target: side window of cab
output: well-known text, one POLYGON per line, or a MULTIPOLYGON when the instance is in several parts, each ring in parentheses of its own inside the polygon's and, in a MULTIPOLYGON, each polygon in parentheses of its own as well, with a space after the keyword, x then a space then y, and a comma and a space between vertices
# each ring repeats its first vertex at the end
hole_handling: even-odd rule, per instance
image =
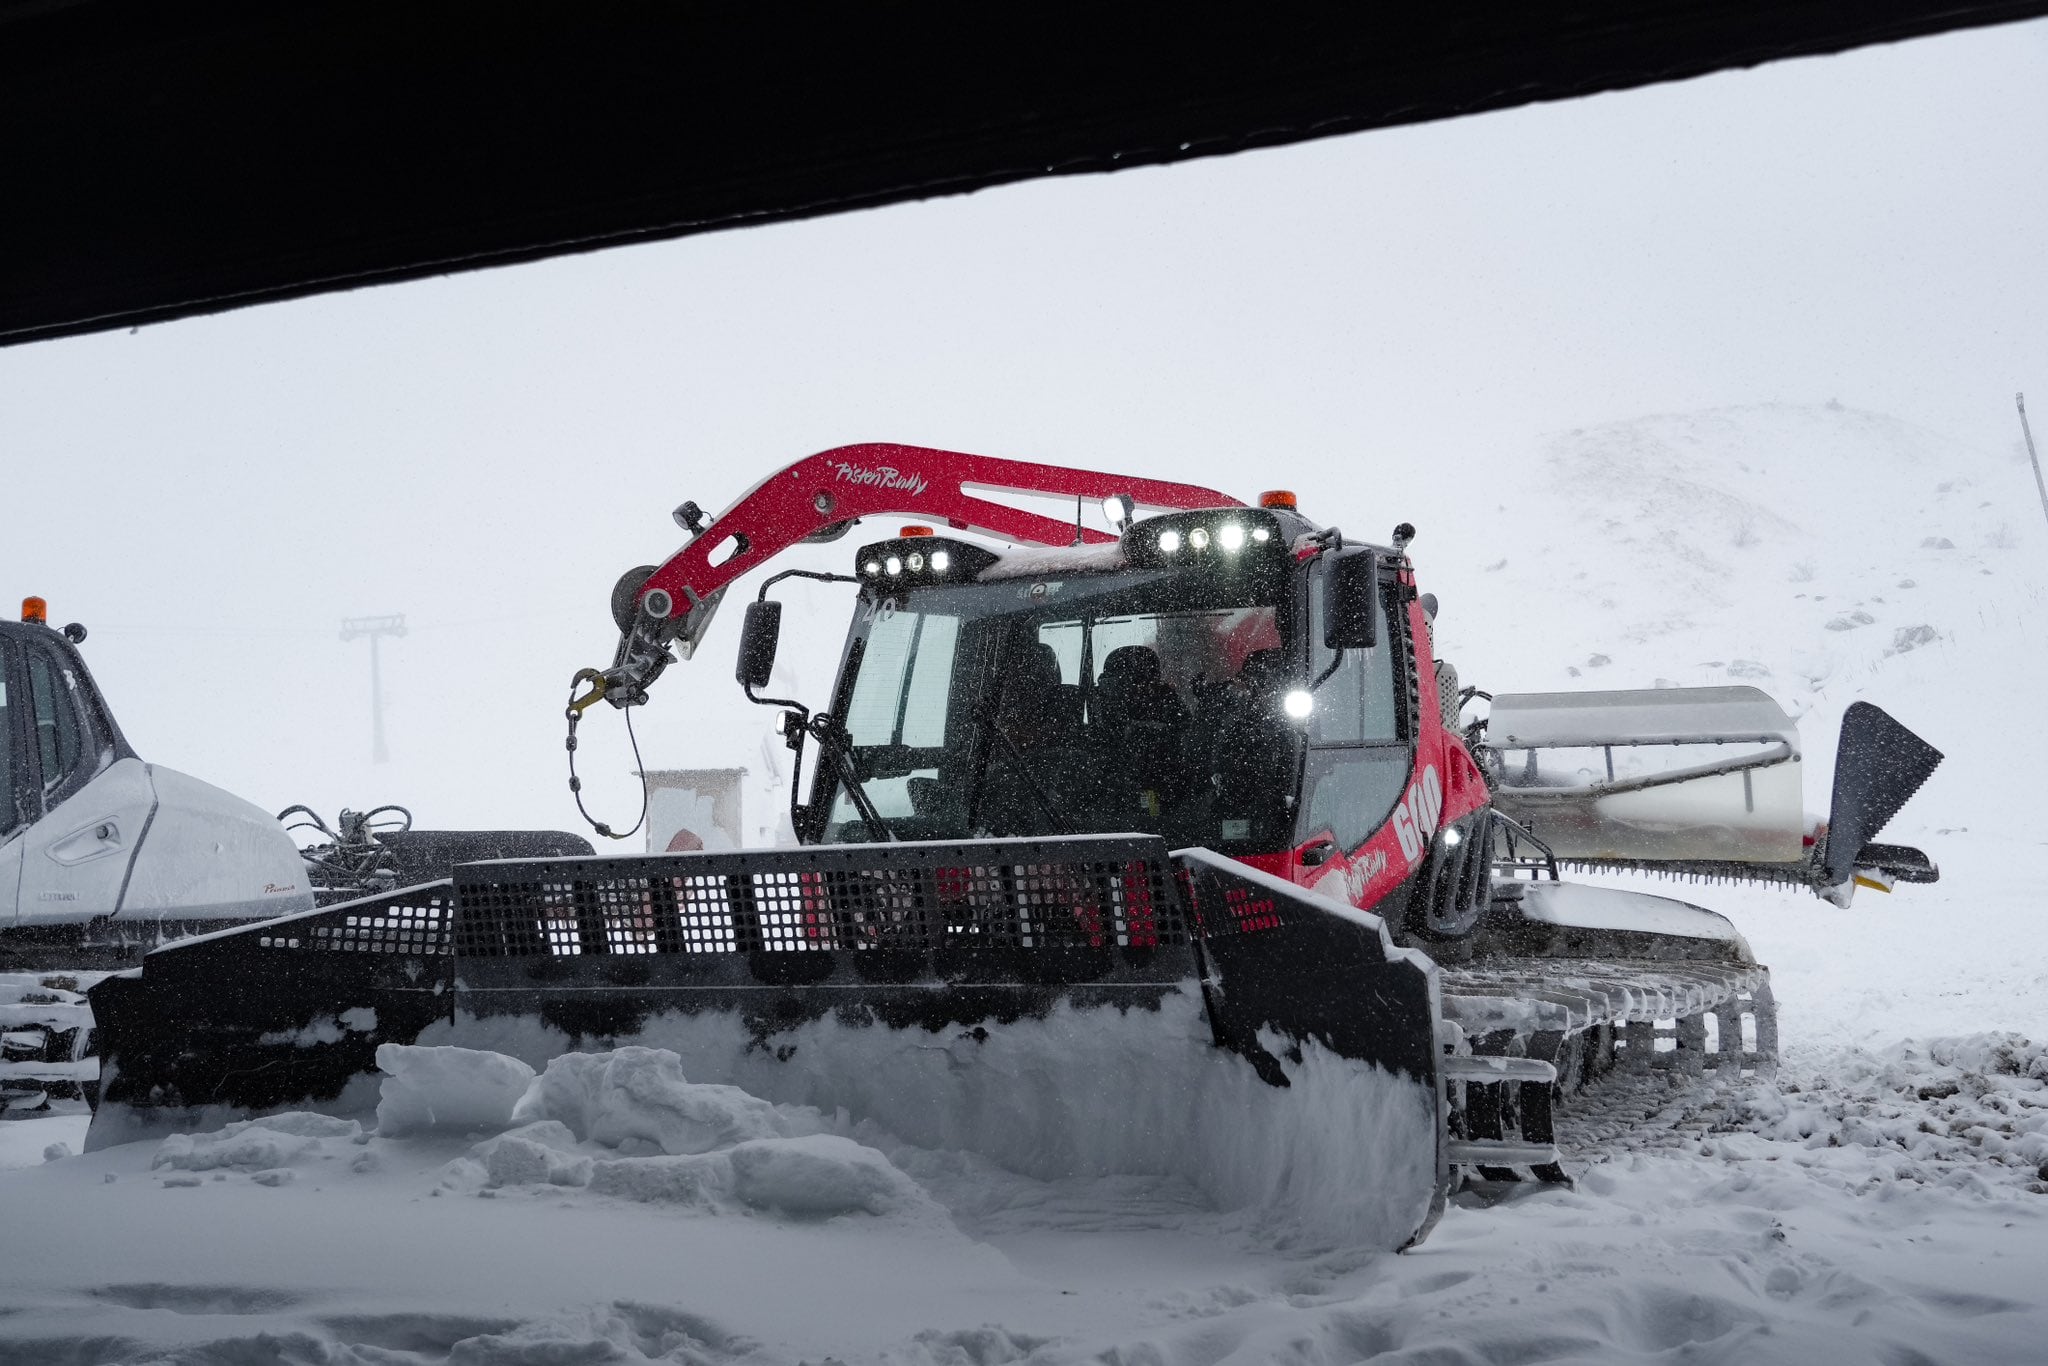
POLYGON ((1398 704, 1405 686, 1398 633, 1391 631, 1384 597, 1375 603, 1375 647, 1344 651, 1341 657, 1325 647, 1323 630, 1328 597, 1326 560, 1309 579, 1309 627, 1311 679, 1320 679, 1309 720, 1308 751, 1304 775, 1305 797, 1298 819, 1298 839, 1326 833, 1346 852, 1357 849, 1383 824, 1408 781, 1413 760, 1398 704))
POLYGON ((47 647, 31 644, 26 652, 29 715, 33 750, 38 762, 41 793, 45 806, 53 805, 72 793, 90 773, 97 751, 83 717, 73 673, 62 658, 47 647))
POLYGON ((10 838, 29 822, 32 809, 39 809, 39 803, 31 804, 28 786, 33 767, 26 762, 29 740, 19 666, 19 651, 13 642, 0 638, 0 842, 10 838))

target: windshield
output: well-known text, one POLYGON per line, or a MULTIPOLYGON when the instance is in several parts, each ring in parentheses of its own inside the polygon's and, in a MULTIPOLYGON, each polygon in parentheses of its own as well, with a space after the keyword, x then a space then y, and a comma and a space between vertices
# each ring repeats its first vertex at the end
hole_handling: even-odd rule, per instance
MULTIPOLYGON (((1049 582, 966 585, 867 603, 849 649, 844 714, 862 786, 893 833, 909 840, 1136 830, 1164 834, 1170 841, 1240 849, 1284 847, 1299 736, 1279 712, 1279 697, 1301 670, 1288 665, 1286 616, 1269 579, 1262 602, 1251 584, 1191 583, 1186 576, 1138 573, 1049 582)), ((847 795, 827 774, 826 843, 874 839, 847 795)))

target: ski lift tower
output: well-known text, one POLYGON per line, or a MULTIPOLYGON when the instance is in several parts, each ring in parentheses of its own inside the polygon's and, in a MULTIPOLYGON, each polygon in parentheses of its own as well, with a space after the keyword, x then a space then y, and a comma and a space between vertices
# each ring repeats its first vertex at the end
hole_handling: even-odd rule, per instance
POLYGON ((402 637, 408 633, 403 614, 343 619, 340 638, 344 643, 366 635, 370 642, 372 739, 372 763, 379 764, 387 762, 389 757, 383 729, 379 642, 385 636, 402 637))

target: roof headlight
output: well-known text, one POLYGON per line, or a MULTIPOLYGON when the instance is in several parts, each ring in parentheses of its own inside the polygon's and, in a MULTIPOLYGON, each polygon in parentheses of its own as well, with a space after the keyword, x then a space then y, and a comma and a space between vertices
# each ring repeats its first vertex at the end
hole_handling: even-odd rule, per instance
POLYGON ((1126 561, 1130 566, 1237 575, 1279 573, 1287 566, 1276 554, 1287 542, 1288 534, 1272 513, 1241 506, 1187 509, 1151 516, 1127 529, 1120 538, 1126 561))
POLYGON ((951 540, 934 534, 930 528, 908 527, 904 531, 915 534, 862 546, 853 556, 856 574, 863 582, 892 593, 905 589, 971 580, 997 561, 998 554, 973 542, 951 540))

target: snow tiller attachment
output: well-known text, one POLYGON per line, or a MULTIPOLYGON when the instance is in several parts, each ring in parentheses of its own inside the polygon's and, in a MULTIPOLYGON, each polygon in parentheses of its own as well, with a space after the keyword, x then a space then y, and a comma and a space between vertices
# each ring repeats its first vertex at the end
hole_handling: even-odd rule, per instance
POLYGON ((1873 704, 1853 702, 1843 716, 1829 816, 1817 825, 1804 814, 1801 778, 1802 757, 1796 725, 1770 697, 1750 686, 1495 696, 1482 743, 1496 759, 1495 805, 1560 861, 1578 868, 1650 871, 1703 880, 1774 882, 1805 886, 1843 904, 1857 885, 1888 891, 1895 882, 1934 882, 1939 870, 1921 850, 1872 840, 1941 763, 1943 755, 1873 704))

